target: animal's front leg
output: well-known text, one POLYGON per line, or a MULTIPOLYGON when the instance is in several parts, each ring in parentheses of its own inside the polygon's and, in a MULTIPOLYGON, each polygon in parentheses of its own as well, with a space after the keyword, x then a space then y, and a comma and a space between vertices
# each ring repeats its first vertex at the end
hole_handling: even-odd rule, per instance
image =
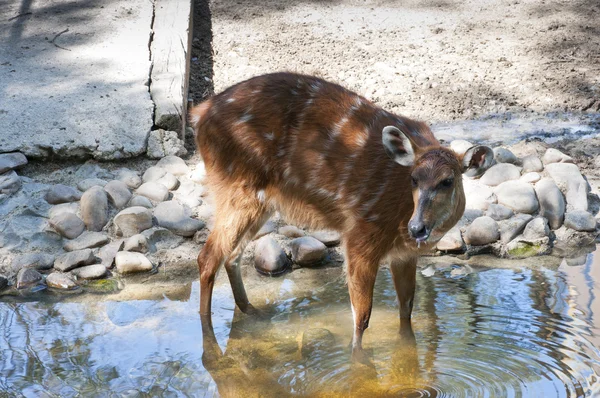
POLYGON ((417 257, 408 257, 410 258, 398 259, 393 260, 391 264, 391 268, 393 279, 399 302, 399 310, 401 320, 407 320, 411 318, 415 291, 416 279, 416 273, 417 257))

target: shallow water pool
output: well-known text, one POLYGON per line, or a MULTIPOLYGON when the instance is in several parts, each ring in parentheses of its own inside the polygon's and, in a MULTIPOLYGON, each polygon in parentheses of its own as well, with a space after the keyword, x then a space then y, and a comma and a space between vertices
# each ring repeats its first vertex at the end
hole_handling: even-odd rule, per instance
POLYGON ((558 268, 520 268, 516 261, 511 268, 475 268, 469 273, 448 262, 418 273, 418 287, 412 325, 399 324, 395 294, 389 270, 383 268, 378 276, 373 314, 363 342, 371 365, 351 363, 349 346, 352 329, 352 318, 341 268, 301 269, 279 278, 250 277, 249 293, 253 301, 272 315, 267 321, 249 317, 235 311, 229 287, 222 274, 215 290, 213 328, 203 327, 198 313, 198 283, 183 284, 164 294, 153 292, 160 299, 115 301, 111 296, 82 296, 69 302, 23 301, 0 302, 0 396, 231 396, 322 396, 575 397, 600 395, 600 315, 600 255, 589 255, 585 264, 574 268, 564 263, 558 268))

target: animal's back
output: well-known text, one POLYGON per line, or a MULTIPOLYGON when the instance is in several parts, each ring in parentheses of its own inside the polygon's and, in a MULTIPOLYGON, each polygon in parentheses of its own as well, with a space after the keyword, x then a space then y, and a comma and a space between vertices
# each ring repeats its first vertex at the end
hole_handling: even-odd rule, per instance
POLYGON ((388 125, 395 125, 402 129, 417 146, 424 147, 438 143, 425 125, 384 111, 358 95, 337 85, 315 77, 285 73, 279 73, 256 77, 231 87, 192 110, 191 117, 196 126, 197 133, 196 140, 205 162, 209 186, 218 196, 225 197, 231 194, 233 187, 274 205, 295 221, 315 227, 325 227, 343 230, 358 218, 374 222, 386 218, 394 224, 410 217, 412 202, 410 195, 398 195, 399 186, 411 186, 407 168, 389 161, 381 144, 381 130, 388 125), (407 215, 397 211, 404 207, 407 215))

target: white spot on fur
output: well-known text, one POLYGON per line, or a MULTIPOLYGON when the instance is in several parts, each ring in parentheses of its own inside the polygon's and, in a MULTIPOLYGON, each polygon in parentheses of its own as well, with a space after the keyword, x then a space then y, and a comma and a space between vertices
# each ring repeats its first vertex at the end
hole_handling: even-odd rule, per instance
POLYGON ((259 190, 256 195, 258 200, 262 203, 264 203, 266 200, 266 195, 264 190, 259 190))
POLYGON ((285 154, 285 150, 284 148, 280 148, 277 153, 277 157, 283 157, 285 154))
POLYGON ((269 132, 271 133, 265 133, 264 136, 266 139, 271 141, 274 140, 275 136, 274 132, 269 132))
POLYGON ((363 135, 362 133, 357 134, 356 138, 356 142, 358 146, 363 147, 366 145, 367 141, 368 134, 368 130, 365 130, 363 135))
POLYGON ((236 99, 231 97, 226 100, 227 103, 231 103, 235 101, 235 100, 236 99))
POLYGON ((196 114, 192 114, 191 118, 190 116, 190 121, 193 126, 196 126, 200 121, 201 120, 200 115, 196 114))
POLYGON ((379 217, 379 215, 378 214, 374 214, 370 216, 366 219, 369 222, 375 222, 379 217))

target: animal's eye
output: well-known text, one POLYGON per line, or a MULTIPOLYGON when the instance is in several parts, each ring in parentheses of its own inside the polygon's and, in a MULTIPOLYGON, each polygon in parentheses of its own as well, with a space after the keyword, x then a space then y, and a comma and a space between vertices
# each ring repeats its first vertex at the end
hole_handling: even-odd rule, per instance
POLYGON ((444 180, 439 184, 440 187, 447 188, 452 186, 454 182, 454 180, 453 178, 449 178, 444 180))
POLYGON ((418 186, 418 182, 416 178, 415 177, 411 177, 411 182, 413 187, 417 187, 418 186))

